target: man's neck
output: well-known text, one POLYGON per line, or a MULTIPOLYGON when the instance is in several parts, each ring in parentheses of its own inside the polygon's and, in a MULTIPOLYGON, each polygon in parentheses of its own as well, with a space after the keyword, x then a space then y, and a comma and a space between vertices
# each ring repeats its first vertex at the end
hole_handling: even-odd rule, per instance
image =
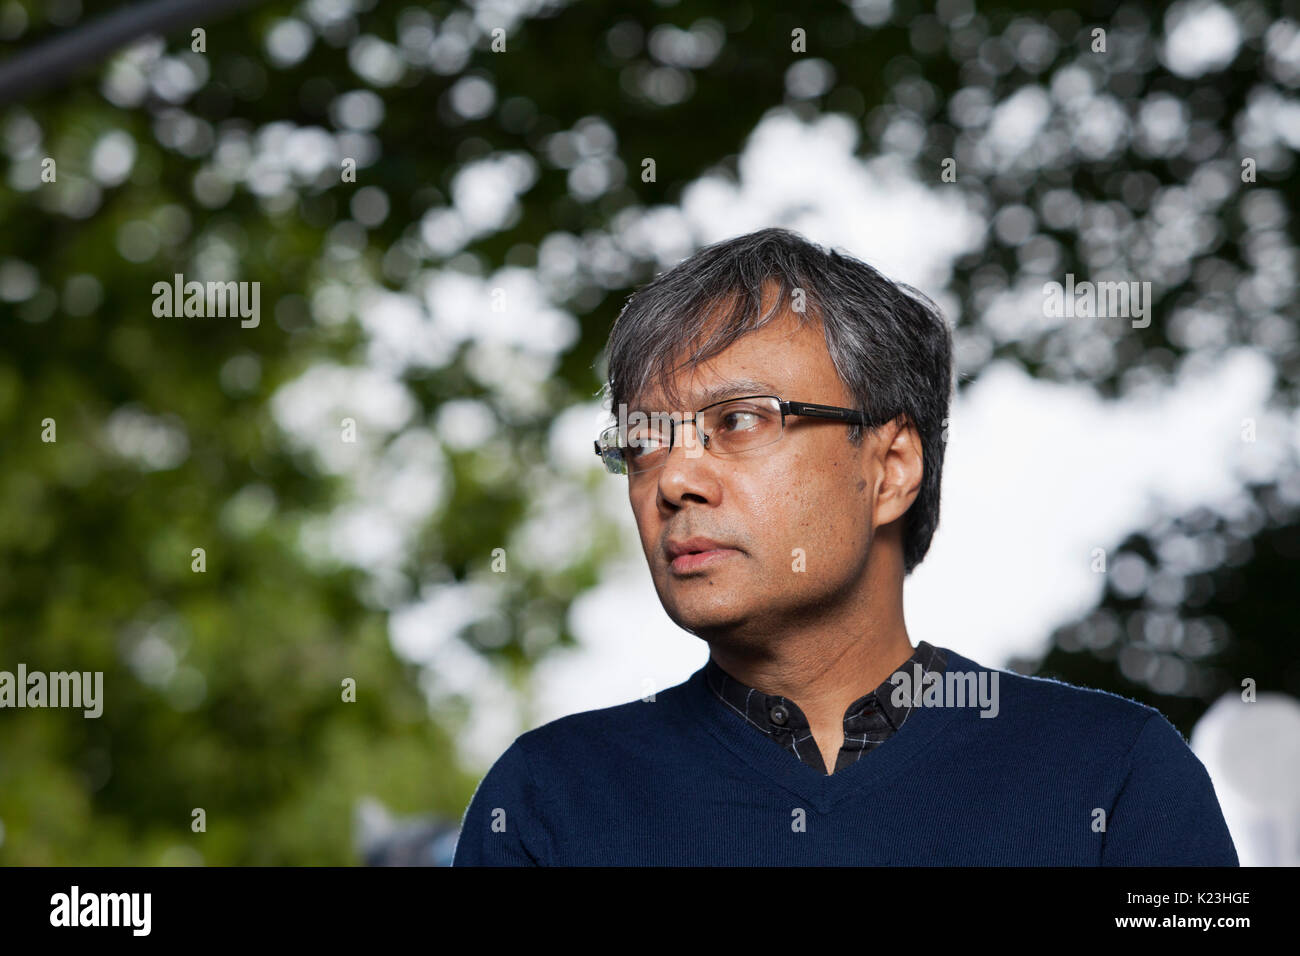
POLYGON ((740 653, 716 643, 711 645, 711 657, 721 668, 737 680, 763 693, 789 698, 804 712, 829 774, 834 772, 836 759, 843 742, 843 718, 850 704, 879 686, 915 651, 900 619, 898 628, 885 632, 854 633, 850 631, 831 636, 789 635, 771 640, 761 656, 740 653))
POLYGON ((869 570, 850 591, 794 611, 788 608, 764 621, 752 620, 729 634, 699 635, 710 643, 710 657, 736 680, 765 694, 787 697, 801 709, 822 754, 828 773, 833 773, 844 735, 843 721, 850 704, 876 689, 915 652, 903 618, 901 548, 883 548, 884 533, 867 565, 869 570))

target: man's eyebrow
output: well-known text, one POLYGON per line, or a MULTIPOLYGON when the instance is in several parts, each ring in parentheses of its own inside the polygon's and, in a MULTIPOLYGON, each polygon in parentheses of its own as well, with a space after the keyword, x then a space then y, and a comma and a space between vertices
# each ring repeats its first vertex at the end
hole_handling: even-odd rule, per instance
MULTIPOLYGON (((770 383, 753 379, 739 378, 729 379, 715 383, 701 390, 692 404, 692 411, 732 397, 766 394, 775 394, 776 390, 770 383)), ((629 412, 638 411, 648 414, 651 409, 647 408, 645 403, 637 403, 630 408, 629 412)), ((682 411, 658 408, 654 411, 682 411)))

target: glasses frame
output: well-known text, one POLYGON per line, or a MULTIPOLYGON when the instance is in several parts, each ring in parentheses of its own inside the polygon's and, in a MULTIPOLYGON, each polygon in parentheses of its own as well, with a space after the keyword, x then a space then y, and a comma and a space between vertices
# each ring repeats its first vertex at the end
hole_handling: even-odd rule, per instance
MULTIPOLYGON (((781 430, 777 440, 768 444, 776 444, 784 435, 786 416, 812 417, 860 425, 870 429, 879 424, 860 410, 822 404, 785 400, 774 394, 738 396, 722 399, 695 411, 689 418, 684 417, 680 424, 695 423, 701 413, 715 407, 749 399, 764 398, 775 400, 781 413, 781 430)), ((607 463, 609 453, 616 453, 616 458, 621 464, 622 471, 613 472, 606 463, 606 471, 612 474, 633 475, 623 453, 631 446, 624 444, 609 446, 603 450, 599 438, 594 440, 595 454, 607 463)), ((668 449, 661 464, 644 469, 635 474, 645 474, 663 467, 674 446, 677 422, 669 416, 670 438, 668 449)), ((708 451, 708 436, 703 436, 702 444, 708 451)))

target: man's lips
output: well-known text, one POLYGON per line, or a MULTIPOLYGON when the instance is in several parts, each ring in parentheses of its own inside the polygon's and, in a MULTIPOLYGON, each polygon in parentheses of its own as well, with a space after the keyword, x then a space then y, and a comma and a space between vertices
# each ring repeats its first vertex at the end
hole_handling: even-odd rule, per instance
POLYGON ((686 539, 676 539, 668 540, 665 544, 665 550, 669 559, 672 560, 683 554, 723 549, 730 549, 734 547, 728 543, 702 536, 694 536, 686 539))
POLYGON ((703 537, 695 537, 688 539, 668 542, 665 550, 673 571, 688 571, 713 563, 742 552, 728 544, 703 537))
POLYGON ((714 549, 708 551, 683 554, 673 559, 670 563, 671 569, 676 572, 684 572, 691 571, 741 553, 734 549, 714 549))

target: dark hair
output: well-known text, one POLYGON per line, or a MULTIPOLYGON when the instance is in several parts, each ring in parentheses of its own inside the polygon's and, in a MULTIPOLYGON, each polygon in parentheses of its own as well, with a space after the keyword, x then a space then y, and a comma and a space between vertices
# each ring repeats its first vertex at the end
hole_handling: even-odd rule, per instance
MULTIPOLYGON (((794 304, 795 290, 802 290, 805 312, 822 323, 829 353, 843 383, 872 421, 888 422, 901 415, 914 424, 921 440, 924 470, 920 490, 904 519, 904 572, 908 575, 926 554, 939 519, 941 474, 945 447, 944 432, 953 386, 952 339, 950 328, 935 303, 914 288, 891 280, 856 258, 825 250, 787 229, 769 228, 709 245, 658 276, 631 296, 612 327, 607 350, 610 374, 604 390, 612 410, 642 394, 651 383, 662 383, 671 407, 679 403, 671 382, 674 360, 695 345, 694 351, 678 368, 692 369, 721 352, 744 334, 756 330, 794 304), (778 295, 766 313, 760 314, 767 284, 778 283, 778 295)), ((847 428, 849 441, 860 444, 863 429, 855 424, 847 428)), ((809 319, 790 308, 801 324, 809 319)))

